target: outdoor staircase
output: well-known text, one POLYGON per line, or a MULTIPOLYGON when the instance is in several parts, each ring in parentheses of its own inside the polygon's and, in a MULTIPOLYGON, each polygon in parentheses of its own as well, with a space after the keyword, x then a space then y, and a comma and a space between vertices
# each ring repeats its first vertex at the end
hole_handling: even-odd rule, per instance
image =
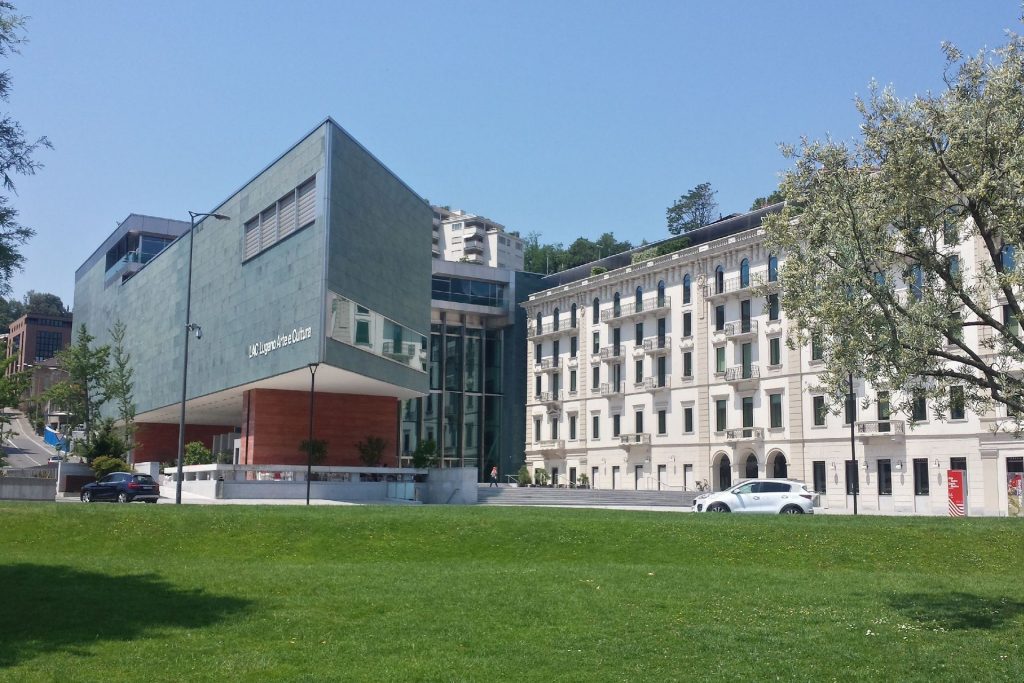
POLYGON ((556 488, 542 487, 514 487, 506 485, 496 488, 483 484, 479 484, 478 501, 481 505, 523 506, 636 507, 691 507, 697 493, 676 491, 651 491, 556 488))

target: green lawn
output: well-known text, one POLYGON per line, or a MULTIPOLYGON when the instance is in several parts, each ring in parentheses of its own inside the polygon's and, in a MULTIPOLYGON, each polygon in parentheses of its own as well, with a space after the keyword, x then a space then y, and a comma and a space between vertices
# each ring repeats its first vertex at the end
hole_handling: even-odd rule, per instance
POLYGON ((1024 681, 1024 524, 1016 520, 813 517, 758 517, 540 508, 147 506, 0 503, 0 680, 355 680, 489 681, 787 680, 958 681, 1024 681))

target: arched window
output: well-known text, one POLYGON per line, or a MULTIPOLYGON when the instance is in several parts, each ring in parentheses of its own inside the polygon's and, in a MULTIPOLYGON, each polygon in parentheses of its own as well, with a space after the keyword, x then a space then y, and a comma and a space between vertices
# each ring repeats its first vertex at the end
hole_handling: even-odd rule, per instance
POLYGON ((539 310, 536 316, 535 334, 538 335, 542 334, 542 315, 539 310))
POLYGON ((637 286, 635 293, 635 311, 639 312, 643 310, 643 305, 642 296, 643 292, 642 287, 637 286))
POLYGON ((599 298, 595 297, 592 303, 592 324, 597 324, 600 320, 599 314, 600 310, 600 305, 599 298))
POLYGON ((724 269, 722 265, 718 265, 715 270, 715 293, 720 294, 724 292, 724 269))
POLYGON ((758 478, 758 465, 757 458, 754 454, 750 454, 746 460, 745 471, 745 478, 758 478))
POLYGON ((683 280, 683 303, 688 305, 691 301, 691 279, 689 274, 685 274, 683 280))
POLYGON ((616 292, 613 298, 613 316, 617 317, 621 315, 621 310, 620 293, 616 292))
POLYGON ((768 282, 776 282, 778 279, 778 259, 774 254, 770 254, 768 261, 768 282))
POLYGON ((657 305, 659 308, 665 306, 665 283, 663 280, 658 282, 657 289, 657 305))
POLYGON ((788 470, 786 458, 782 453, 777 453, 775 456, 773 466, 773 478, 788 478, 788 470))
POLYGON ((571 307, 570 324, 570 328, 577 328, 577 304, 573 303, 571 307))
POLYGON ((718 473, 719 483, 719 490, 725 490, 731 486, 731 464, 728 456, 723 455, 719 463, 718 473))
POLYGON ((552 329, 556 332, 559 328, 559 318, 560 310, 556 307, 553 312, 553 325, 552 329))
POLYGON ((744 258, 741 262, 740 269, 740 288, 748 288, 750 284, 750 268, 748 259, 744 258))

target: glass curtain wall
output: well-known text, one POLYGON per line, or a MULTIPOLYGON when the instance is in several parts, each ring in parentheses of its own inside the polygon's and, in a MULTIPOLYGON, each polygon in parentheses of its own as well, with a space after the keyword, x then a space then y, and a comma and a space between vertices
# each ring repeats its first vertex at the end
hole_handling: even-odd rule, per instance
POLYGON ((422 441, 433 440, 439 456, 438 465, 442 467, 476 467, 482 471, 499 462, 501 437, 502 381, 504 335, 502 330, 487 330, 451 323, 432 325, 429 361, 430 393, 427 397, 403 401, 401 412, 402 448, 403 464, 409 464, 413 453, 422 441))

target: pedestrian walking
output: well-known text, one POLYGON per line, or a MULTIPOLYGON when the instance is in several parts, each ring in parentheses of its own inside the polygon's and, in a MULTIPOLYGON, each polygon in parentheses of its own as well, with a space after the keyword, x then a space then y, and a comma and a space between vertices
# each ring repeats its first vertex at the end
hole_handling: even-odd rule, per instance
POLYGON ((490 480, 489 487, 491 486, 498 487, 498 468, 495 466, 493 466, 490 473, 490 480))

